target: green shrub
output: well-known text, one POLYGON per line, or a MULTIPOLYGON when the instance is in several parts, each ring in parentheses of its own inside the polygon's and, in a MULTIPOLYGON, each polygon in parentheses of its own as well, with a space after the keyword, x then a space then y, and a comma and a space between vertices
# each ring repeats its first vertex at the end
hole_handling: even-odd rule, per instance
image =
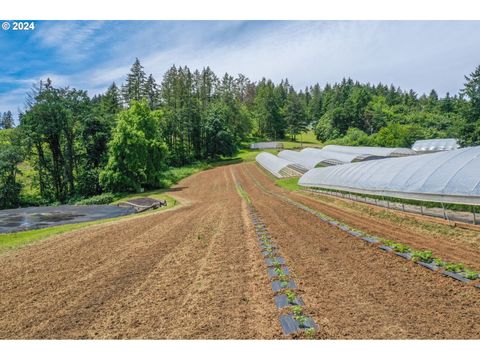
POLYGON ((79 201, 75 202, 75 205, 96 205, 109 204, 114 201, 116 200, 116 196, 114 194, 110 193, 104 193, 104 194, 93 196, 89 198, 83 199, 79 201))

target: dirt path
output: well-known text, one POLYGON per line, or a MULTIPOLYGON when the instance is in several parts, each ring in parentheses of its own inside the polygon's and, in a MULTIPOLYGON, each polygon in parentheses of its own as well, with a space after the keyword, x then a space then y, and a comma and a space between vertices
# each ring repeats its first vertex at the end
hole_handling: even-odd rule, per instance
POLYGON ((244 203, 236 192, 229 168, 217 168, 196 175, 179 184, 176 197, 185 201, 186 205, 175 210, 84 229, 50 239, 0 257, 1 278, 0 285, 0 338, 273 338, 281 335, 268 282, 255 241, 244 203))
POLYGON ((405 261, 393 255, 383 253, 359 240, 319 220, 314 216, 261 191, 252 181, 252 177, 266 185, 270 184, 271 190, 279 191, 254 164, 244 165, 240 180, 252 199, 254 205, 262 216, 300 286, 307 310, 321 326, 321 337, 329 338, 480 338, 480 291, 430 272, 410 262, 405 261))
MULTIPOLYGON (((287 261, 306 304, 306 311, 320 326, 319 337, 327 338, 480 338, 480 291, 440 276, 389 254, 384 254, 313 216, 262 191, 253 180, 260 182, 266 187, 312 207, 324 205, 278 188, 253 164, 240 164, 201 172, 181 182, 172 193, 183 205, 168 211, 89 227, 54 237, 0 256, 0 338, 150 338, 154 339, 219 338, 283 338, 271 290, 245 202, 237 193, 233 173, 249 196, 287 261)), ((380 225, 372 224, 372 230, 380 231, 380 225)))

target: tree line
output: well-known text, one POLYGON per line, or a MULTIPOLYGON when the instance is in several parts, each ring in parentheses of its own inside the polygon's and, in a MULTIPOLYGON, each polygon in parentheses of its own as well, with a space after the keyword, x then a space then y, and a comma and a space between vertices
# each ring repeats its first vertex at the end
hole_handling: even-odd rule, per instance
POLYGON ((409 146, 418 138, 455 137, 465 146, 480 143, 480 66, 466 78, 464 89, 457 95, 440 98, 434 89, 427 95, 418 96, 413 90, 405 91, 394 86, 363 84, 347 79, 321 87, 318 83, 297 92, 286 79, 276 84, 266 78, 254 83, 243 75, 218 77, 209 67, 199 70, 173 66, 167 71, 159 83, 151 74, 147 75, 137 58, 122 86, 112 83, 105 93, 89 97, 86 91, 67 87, 57 87, 48 79, 34 86, 27 95, 25 111, 20 114, 18 126, 13 130, 13 116, 9 111, 0 117, 0 131, 0 207, 5 208, 37 203, 63 203, 108 192, 136 191, 165 186, 167 168, 233 156, 245 140, 293 138, 311 128, 321 142, 354 145, 409 146), (36 191, 37 199, 22 197, 19 177, 25 169, 31 176, 31 185, 36 191))

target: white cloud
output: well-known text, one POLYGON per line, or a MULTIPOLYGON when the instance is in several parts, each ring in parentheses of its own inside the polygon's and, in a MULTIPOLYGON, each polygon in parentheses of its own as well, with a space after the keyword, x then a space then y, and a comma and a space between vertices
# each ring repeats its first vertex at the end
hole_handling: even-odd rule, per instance
MULTIPOLYGON (((159 83, 165 71, 172 65, 187 65, 191 68, 202 68, 208 65, 220 76, 225 72, 232 74, 242 73, 255 81, 265 77, 278 81, 286 76, 297 89, 319 82, 322 86, 327 82, 336 82, 347 76, 362 82, 391 84, 422 93, 434 88, 442 95, 446 92, 457 93, 464 83, 464 75, 473 71, 480 58, 480 22, 376 22, 357 21, 353 22, 279 22, 264 24, 241 34, 244 22, 184 22, 122 23, 115 27, 115 33, 107 44, 110 57, 102 62, 94 62, 96 67, 73 73, 64 73, 53 71, 38 78, 51 77, 56 85, 74 87, 88 90, 90 95, 104 91, 114 81, 119 85, 123 82, 135 57, 139 57, 147 73, 153 73, 159 83)), ((87 50, 97 48, 109 35, 97 30, 104 26, 101 22, 83 23, 74 22, 69 23, 61 22, 45 27, 38 37, 45 46, 54 47, 78 65, 87 50)), ((13 99, 13 94, 9 101, 0 102, 0 111, 13 99)), ((25 84, 32 79, 18 80, 25 84)))

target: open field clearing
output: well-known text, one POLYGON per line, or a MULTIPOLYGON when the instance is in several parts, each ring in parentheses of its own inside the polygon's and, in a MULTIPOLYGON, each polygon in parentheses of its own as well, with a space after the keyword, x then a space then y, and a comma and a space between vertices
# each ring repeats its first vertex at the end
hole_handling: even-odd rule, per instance
POLYGON ((365 216, 341 206, 278 187, 256 164, 250 163, 220 167, 198 173, 180 182, 169 194, 183 205, 165 211, 108 222, 66 233, 0 255, 2 278, 0 285, 0 338, 182 338, 236 338, 263 339, 284 338, 278 317, 287 310, 277 310, 266 265, 260 252, 248 200, 266 228, 298 287, 295 291, 305 303, 305 311, 318 325, 316 337, 324 339, 377 338, 480 338, 480 290, 432 272, 392 254, 384 253, 274 195, 279 194, 372 234, 406 243, 417 248, 425 247, 446 258, 462 262, 478 269, 479 248, 473 237, 463 243, 460 236, 453 238, 417 231, 414 227, 375 217, 365 216))

